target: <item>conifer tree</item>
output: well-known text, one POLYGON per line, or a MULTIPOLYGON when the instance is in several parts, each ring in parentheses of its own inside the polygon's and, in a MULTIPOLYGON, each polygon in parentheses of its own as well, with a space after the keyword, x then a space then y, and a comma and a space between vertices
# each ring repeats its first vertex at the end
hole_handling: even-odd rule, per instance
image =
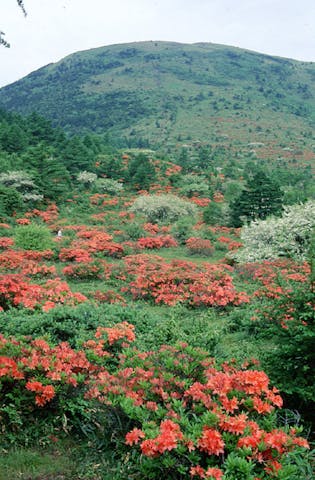
POLYGON ((131 160, 128 167, 127 176, 127 181, 133 184, 136 188, 141 189, 145 189, 149 188, 152 183, 156 180, 156 174, 155 169, 153 165, 145 154, 141 153, 131 160))
POLYGON ((236 200, 232 202, 230 206, 231 212, 231 224, 235 227, 240 227, 243 223, 258 219, 265 219, 268 215, 281 213, 282 209, 282 201, 283 195, 278 185, 272 179, 262 172, 260 171, 255 174, 248 182, 247 186, 236 200))

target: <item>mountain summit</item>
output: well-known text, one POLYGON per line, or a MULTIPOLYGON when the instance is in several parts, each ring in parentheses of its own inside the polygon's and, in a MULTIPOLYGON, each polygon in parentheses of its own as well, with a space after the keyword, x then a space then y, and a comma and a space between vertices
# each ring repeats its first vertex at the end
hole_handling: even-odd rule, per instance
POLYGON ((162 145, 193 140, 204 142, 219 134, 250 142, 253 138, 252 131, 277 130, 281 132, 290 128, 300 132, 309 129, 315 120, 315 64, 266 55, 238 48, 206 43, 187 44, 159 41, 149 41, 107 46, 72 54, 56 63, 45 66, 22 79, 0 90, 0 106, 25 114, 34 111, 44 115, 70 132, 106 132, 118 137, 128 139, 141 137, 153 145, 162 145))

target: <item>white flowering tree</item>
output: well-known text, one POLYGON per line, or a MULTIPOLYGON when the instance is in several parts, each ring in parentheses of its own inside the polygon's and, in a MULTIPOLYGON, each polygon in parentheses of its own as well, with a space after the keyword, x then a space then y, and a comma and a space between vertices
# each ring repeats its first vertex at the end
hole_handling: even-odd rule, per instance
POLYGON ((281 257, 286 257, 298 260, 303 260, 307 258, 311 245, 312 237, 315 227, 315 201, 311 200, 303 204, 294 205, 285 207, 281 217, 270 217, 265 220, 254 221, 248 225, 243 227, 241 233, 241 237, 244 247, 233 254, 233 258, 239 262, 254 262, 264 260, 272 260, 281 257))
POLYGON ((103 179, 98 179, 95 186, 96 190, 100 192, 105 193, 112 195, 117 195, 123 191, 123 184, 113 179, 109 178, 101 178, 103 179))
POLYGON ((77 180, 78 182, 83 184, 87 187, 89 187, 95 183, 97 179, 97 175, 92 172, 84 171, 77 173, 77 180))
POLYGON ((30 174, 22 170, 17 171, 10 171, 0 174, 0 185, 3 185, 4 187, 13 189, 20 193, 24 202, 35 202, 43 200, 43 195, 37 193, 37 186, 32 178, 30 174))
POLYGON ((172 223, 183 217, 187 216, 195 218, 197 211, 196 205, 173 195, 143 195, 138 197, 130 209, 132 212, 144 215, 149 222, 155 223, 160 222, 168 224, 172 223))

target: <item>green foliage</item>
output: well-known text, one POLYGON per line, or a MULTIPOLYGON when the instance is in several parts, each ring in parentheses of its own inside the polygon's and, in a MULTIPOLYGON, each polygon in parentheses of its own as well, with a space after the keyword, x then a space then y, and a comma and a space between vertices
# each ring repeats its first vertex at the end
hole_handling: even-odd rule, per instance
POLYGON ((244 458, 237 455, 239 454, 232 453, 228 457, 224 463, 225 471, 225 480, 254 480, 254 475, 253 473, 254 465, 252 462, 248 461, 244 458))
POLYGON ((156 174, 154 166, 148 157, 148 156, 143 153, 141 153, 130 160, 127 171, 125 175, 126 180, 129 182, 139 190, 148 189, 150 185, 154 183, 156 179, 156 174))
POLYGON ((188 174, 181 177, 180 182, 181 186, 180 187, 180 193, 184 196, 191 197, 195 195, 199 195, 203 197, 209 196, 210 192, 209 189, 209 185, 206 181, 205 177, 198 175, 194 175, 188 174))
POLYGON ((185 242, 189 237, 193 236, 193 233, 194 219, 186 216, 186 217, 181 218, 174 223, 172 227, 171 231, 174 236, 181 244, 185 244, 185 242))
POLYGON ((41 251, 53 248, 54 244, 50 230, 44 225, 33 224, 15 227, 14 238, 16 247, 27 250, 37 250, 41 251))
POLYGON ((124 306, 112 304, 97 305, 85 303, 74 308, 65 306, 55 308, 48 312, 10 311, 0 313, 0 329, 4 334, 19 336, 23 335, 42 336, 49 338, 53 342, 67 341, 72 347, 79 347, 83 341, 88 339, 98 326, 111 326, 123 321, 127 321, 135 325, 137 334, 136 345, 142 349, 151 349, 164 344, 182 341, 189 342, 193 346, 200 346, 214 353, 223 329, 219 323, 214 329, 215 316, 212 311, 193 312, 183 306, 178 306, 170 308, 156 307, 149 307, 142 303, 135 305, 124 306))
POLYGON ((124 168, 123 163, 121 157, 118 157, 112 154, 103 154, 97 156, 96 159, 99 165, 97 171, 101 176, 105 176, 112 179, 117 180, 124 178, 124 168))
POLYGON ((223 218, 227 216, 225 215, 224 214, 224 209, 223 204, 212 201, 203 210, 203 219, 206 224, 211 225, 222 225, 227 222, 227 218, 223 218))
POLYGON ((17 213, 23 209, 23 199, 21 194, 16 190, 12 188, 8 188, 0 184, 0 216, 5 218, 12 215, 15 211, 17 213))
POLYGON ((314 282, 298 285, 290 292, 281 296, 273 302, 271 323, 263 334, 273 339, 276 345, 272 353, 263 356, 262 362, 264 367, 269 372, 273 382, 290 398, 290 405, 298 405, 305 410, 307 405, 315 399, 314 373, 315 365, 315 354, 314 349, 315 333, 314 310, 314 282), (288 316, 293 318, 285 323, 288 316))
POLYGON ((127 239, 133 240, 137 240, 142 237, 143 237, 145 233, 141 224, 135 221, 131 223, 127 224, 124 230, 124 234, 126 235, 127 239))

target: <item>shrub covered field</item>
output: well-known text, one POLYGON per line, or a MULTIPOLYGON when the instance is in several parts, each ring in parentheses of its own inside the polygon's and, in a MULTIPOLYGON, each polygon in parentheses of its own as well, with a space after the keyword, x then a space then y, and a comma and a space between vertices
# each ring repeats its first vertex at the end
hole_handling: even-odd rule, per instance
POLYGON ((86 191, 77 204, 75 199, 61 207, 51 204, 44 209, 33 209, 1 225, 0 281, 1 375, 1 425, 5 478, 106 478, 199 478, 239 480, 312 478, 312 456, 310 450, 312 417, 309 410, 314 398, 313 368, 314 312, 310 250, 303 259, 283 258, 243 263, 236 261, 243 250, 240 228, 211 226, 202 221, 202 207, 192 204, 195 217, 181 215, 177 223, 165 213, 155 223, 143 211, 137 212, 138 198, 126 193, 97 196, 86 191), (35 455, 39 448, 45 451, 44 459, 35 455))
POLYGON ((29 117, 27 134, 20 152, 10 151, 8 137, 23 119, 7 115, 0 131, 2 173, 0 177, 0 419, 1 442, 0 479, 47 480, 165 479, 256 480, 309 480, 313 478, 314 402, 314 205, 311 175, 296 174, 288 164, 279 184, 260 173, 258 164, 240 165, 241 174, 215 164, 202 168, 181 159, 171 161, 148 150, 115 150, 93 136, 71 140, 36 117, 29 117), (66 171, 62 169, 62 151, 69 154, 66 171), (302 182, 308 198, 299 198, 302 182), (43 135, 38 144, 33 132, 43 135))

